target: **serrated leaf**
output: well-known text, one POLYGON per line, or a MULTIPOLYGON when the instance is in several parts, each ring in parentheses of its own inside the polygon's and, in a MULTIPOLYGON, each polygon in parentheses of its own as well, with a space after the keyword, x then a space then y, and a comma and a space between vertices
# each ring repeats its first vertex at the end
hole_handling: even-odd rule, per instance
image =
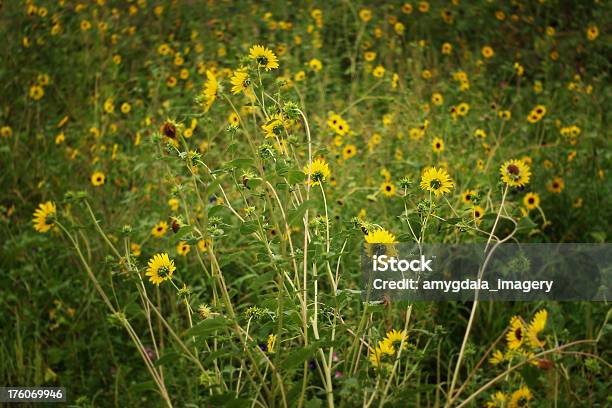
POLYGON ((204 336, 227 327, 230 323, 230 321, 224 317, 220 316, 204 320, 186 331, 183 336, 186 338, 197 336, 204 336))
POLYGON ((257 231, 259 228, 257 221, 253 220, 249 221, 247 221, 243 223, 240 227, 240 233, 246 235, 250 234, 257 231))

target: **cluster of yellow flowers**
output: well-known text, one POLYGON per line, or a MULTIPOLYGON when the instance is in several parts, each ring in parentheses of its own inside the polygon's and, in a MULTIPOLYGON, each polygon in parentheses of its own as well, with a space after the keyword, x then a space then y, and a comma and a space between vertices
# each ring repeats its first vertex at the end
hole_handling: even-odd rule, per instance
POLYGON ((400 351, 406 349, 408 345, 408 336, 406 331, 390 330, 383 339, 379 341, 376 347, 370 349, 369 359, 373 366, 381 370, 389 368, 399 355, 400 351))

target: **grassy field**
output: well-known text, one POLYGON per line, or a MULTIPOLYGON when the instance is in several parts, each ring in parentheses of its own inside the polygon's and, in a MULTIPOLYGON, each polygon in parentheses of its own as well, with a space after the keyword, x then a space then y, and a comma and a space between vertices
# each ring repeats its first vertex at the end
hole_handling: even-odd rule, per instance
POLYGON ((362 302, 360 255, 364 243, 609 242, 611 221, 610 70, 609 1, 438 1, 434 2, 81 0, 0 1, 0 271, 3 283, 0 293, 0 386, 66 387, 69 405, 83 407, 171 406, 302 407, 336 406, 469 407, 610 407, 610 306, 603 302, 362 302))

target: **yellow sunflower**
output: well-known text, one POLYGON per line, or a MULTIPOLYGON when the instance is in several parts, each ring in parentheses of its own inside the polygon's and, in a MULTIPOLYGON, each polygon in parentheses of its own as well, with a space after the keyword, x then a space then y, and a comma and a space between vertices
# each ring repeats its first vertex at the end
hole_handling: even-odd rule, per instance
POLYGON ((561 192, 564 188, 564 181, 562 178, 558 177, 553 177, 553 178, 546 186, 548 190, 549 191, 553 193, 561 193, 561 192))
POLYGON ((497 365, 504 361, 505 359, 504 353, 503 352, 499 350, 495 350, 492 356, 489 360, 489 362, 493 365, 497 365))
POLYGON ((168 229, 168 225, 166 221, 161 221, 158 223, 153 227, 151 232, 154 237, 159 238, 163 237, 166 233, 168 229))
POLYGON ((525 162, 517 159, 513 159, 508 161, 504 162, 500 168, 500 172, 502 180, 511 187, 521 187, 529 183, 530 178, 531 174, 529 166, 525 162))
POLYGON ((365 242, 373 244, 388 244, 397 243, 395 235, 394 235, 381 227, 373 231, 368 232, 365 238, 365 242))
POLYGON ((476 204, 473 208, 473 214, 474 218, 476 221, 480 221, 484 215, 485 214, 485 210, 481 207, 477 205, 476 204))
POLYGON ((381 190, 385 196, 390 197, 394 196, 395 194, 395 187, 393 183, 386 181, 381 184, 381 190))
POLYGON ((96 187, 103 185, 105 182, 105 174, 99 171, 96 171, 91 175, 90 180, 91 184, 96 187))
POLYGON ((441 138, 435 137, 432 142, 432 148, 433 152, 438 153, 442 152, 444 149, 444 142, 441 138))
POLYGON ((429 167, 423 172, 420 184, 421 189, 434 193, 436 197, 451 191, 454 185, 452 180, 446 171, 442 168, 438 169, 434 167, 429 167))
POLYGON ((494 51, 492 47, 490 46, 484 46, 481 51, 484 58, 487 59, 488 59, 494 56, 494 51))
POLYGON ((473 190, 467 190, 462 193, 462 201, 466 204, 473 204, 474 201, 477 197, 477 193, 473 190))
POLYGON ((204 111, 207 112, 215 101, 217 97, 218 91, 218 87, 219 85, 215 75, 212 71, 208 70, 206 72, 207 81, 206 79, 202 93, 204 99, 203 102, 204 111))
POLYGON ((34 229, 39 232, 44 233, 48 232, 54 225, 54 221, 56 214, 56 206, 54 202, 49 201, 39 204, 33 215, 33 219, 34 229))
POLYGON ((403 343, 402 349, 405 349, 407 346, 408 336, 405 330, 401 332, 397 330, 392 330, 388 332, 382 342, 387 344, 389 348, 393 349, 395 351, 399 351, 400 345, 403 343))
POLYGON ((532 393, 527 386, 524 386, 513 392, 510 401, 509 408, 517 408, 528 407, 529 401, 533 399, 532 393))
POLYGON ((176 248, 178 254, 182 256, 186 256, 190 251, 190 245, 183 241, 182 241, 180 242, 179 242, 176 248))
POLYGON ((158 253, 151 258, 148 263, 148 268, 146 274, 149 278, 150 282, 157 285, 166 280, 171 279, 173 274, 176 269, 174 261, 170 259, 167 253, 158 253))
POLYGON ((506 394, 505 394, 501 391, 497 391, 496 393, 492 395, 486 406, 488 408, 497 408, 504 407, 506 406, 507 398, 506 394))
POLYGON ((236 70, 230 80, 232 86, 231 90, 232 94, 237 94, 248 90, 251 84, 250 78, 248 73, 244 67, 240 69, 236 70))
POLYGON ((522 321, 518 316, 514 316, 511 320, 510 324, 510 328, 506 335, 506 340, 508 344, 509 349, 514 350, 518 349, 523 343, 525 339, 525 327, 522 321))
MULTIPOLYGON (((328 164, 325 160, 321 159, 316 159, 310 165, 305 166, 303 170, 305 174, 310 176, 310 185, 313 186, 318 185, 323 182, 329 179, 331 175, 328 164)), ((308 180, 305 181, 308 182, 308 180)))
POLYGON ((259 45, 255 45, 248 51, 250 52, 249 57, 254 60, 255 60, 259 67, 264 69, 268 71, 279 68, 278 59, 274 53, 269 49, 263 46, 259 45))
POLYGON ((548 315, 547 310, 544 309, 537 312, 531 321, 527 329, 527 336, 529 343, 532 347, 541 347, 544 345, 544 341, 539 341, 538 336, 545 328, 547 320, 548 315))
POLYGON ((357 152, 357 149, 355 145, 349 144, 351 145, 346 145, 343 149, 342 155, 343 153, 343 159, 346 160, 351 158, 355 156, 357 152))
POLYGON ((284 119, 281 113, 277 113, 272 115, 262 127, 265 133, 265 138, 273 138, 282 135, 283 130, 287 128, 289 124, 287 120, 284 119))
POLYGON ((382 368, 386 365, 382 363, 385 356, 391 356, 394 354, 394 350, 388 343, 384 342, 379 342, 377 347, 370 349, 370 354, 369 359, 373 366, 377 368, 382 368))
POLYGON ((530 210, 534 209, 538 207, 540 203, 540 198, 538 194, 537 193, 529 192, 524 196, 523 201, 524 206, 529 210, 530 210))

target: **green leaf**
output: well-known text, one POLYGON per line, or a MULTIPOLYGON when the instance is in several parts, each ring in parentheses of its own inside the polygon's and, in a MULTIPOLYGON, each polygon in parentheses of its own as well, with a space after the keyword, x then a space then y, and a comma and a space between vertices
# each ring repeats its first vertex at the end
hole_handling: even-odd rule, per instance
POLYGON ((250 220, 252 221, 247 221, 243 223, 240 227, 240 233, 246 235, 256 232, 259 228, 258 222, 254 220, 250 220))
POLYGON ((311 347, 305 347, 294 350, 288 354, 286 358, 281 361, 279 365, 281 368, 288 369, 297 366, 314 356, 316 349, 311 347))
POLYGON ((305 174, 301 171, 297 170, 292 170, 288 171, 287 176, 286 176, 288 181, 291 185, 300 183, 304 182, 305 178, 305 174))
POLYGON ((313 201, 309 200, 303 202, 299 207, 293 210, 289 210, 288 221, 289 225, 293 226, 301 224, 302 218, 306 211, 310 208, 315 208, 317 204, 313 201))
POLYGON ((240 159, 235 159, 226 163, 223 167, 226 168, 239 168, 246 169, 250 167, 255 167, 254 160, 250 158, 238 158, 240 159))
POLYGON ((186 236, 188 234, 193 231, 193 226, 188 225, 180 228, 177 233, 171 236, 170 242, 172 245, 177 243, 182 240, 182 238, 186 236))
POLYGON ((215 216, 225 210, 229 210, 226 206, 222 205, 216 205, 212 207, 211 207, 208 212, 208 217, 212 217, 215 216))
POLYGON ((158 359, 153 362, 153 365, 157 367, 171 362, 175 362, 180 356, 178 353, 172 351, 168 352, 167 352, 162 356, 158 359))
POLYGON ((221 316, 205 319, 193 327, 187 330, 184 334, 184 338, 189 338, 195 336, 201 336, 209 334, 222 329, 226 327, 230 324, 229 320, 221 316))

